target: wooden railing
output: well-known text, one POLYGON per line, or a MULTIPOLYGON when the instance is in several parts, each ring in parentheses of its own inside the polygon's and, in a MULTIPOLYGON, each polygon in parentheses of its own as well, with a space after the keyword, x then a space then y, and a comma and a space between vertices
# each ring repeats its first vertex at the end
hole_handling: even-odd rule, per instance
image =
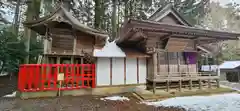
POLYGON ((155 75, 154 80, 177 80, 192 79, 214 79, 218 78, 218 76, 216 72, 191 72, 187 73, 175 72, 160 72, 159 74, 155 75))

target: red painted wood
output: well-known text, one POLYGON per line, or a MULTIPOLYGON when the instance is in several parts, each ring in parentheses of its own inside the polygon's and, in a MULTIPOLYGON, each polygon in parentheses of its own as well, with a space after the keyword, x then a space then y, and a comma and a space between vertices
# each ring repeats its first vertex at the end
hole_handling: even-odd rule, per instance
POLYGON ((19 91, 24 92, 46 91, 53 90, 69 90, 85 88, 90 88, 88 87, 95 88, 96 86, 96 81, 95 64, 39 64, 24 64, 20 66, 19 72, 19 76, 18 87, 19 91), (64 73, 64 78, 63 83, 61 87, 59 87, 59 83, 57 80, 58 73, 62 73, 64 73), (59 69, 61 70, 58 72, 58 68, 59 69), (86 84, 84 84, 84 80, 86 84), (83 83, 81 84, 78 83, 83 83))

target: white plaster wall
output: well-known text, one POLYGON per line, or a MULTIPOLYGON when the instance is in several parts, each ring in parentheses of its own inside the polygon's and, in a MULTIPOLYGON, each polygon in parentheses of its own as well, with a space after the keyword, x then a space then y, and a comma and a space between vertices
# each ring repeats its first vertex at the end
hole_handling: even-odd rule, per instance
MULTIPOLYGON (((97 66, 96 72, 97 82, 97 86, 106 86, 110 85, 110 58, 98 58, 97 61, 96 68, 97 66)), ((112 58, 112 85, 124 85, 124 58, 112 58)), ((126 58, 126 84, 138 84, 137 81, 137 58, 126 58)), ((147 70, 146 59, 144 58, 139 58, 139 84, 147 83, 146 82, 146 78, 147 70)))
POLYGON ((126 58, 126 84, 137 84, 137 59, 135 58, 126 58))
POLYGON ((96 72, 96 78, 97 76, 96 80, 97 86, 110 85, 110 59, 108 58, 98 58, 97 60, 96 69, 97 67, 96 72))
POLYGON ((112 61, 112 85, 123 85, 124 83, 124 58, 113 58, 112 61))
POLYGON ((139 83, 141 84, 145 84, 146 82, 147 68, 146 62, 146 58, 139 58, 139 83))

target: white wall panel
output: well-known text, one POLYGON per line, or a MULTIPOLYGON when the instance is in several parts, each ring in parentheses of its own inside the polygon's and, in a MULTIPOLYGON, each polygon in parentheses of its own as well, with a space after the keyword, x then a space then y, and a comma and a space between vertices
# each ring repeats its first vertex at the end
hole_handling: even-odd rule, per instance
POLYGON ((113 58, 112 61, 112 85, 123 85, 124 83, 124 58, 113 58))
POLYGON ((110 85, 110 59, 108 58, 98 58, 97 60, 97 64, 96 68, 97 66, 96 72, 97 82, 97 86, 110 85))
POLYGON ((137 84, 137 59, 135 58, 127 58, 126 61, 126 84, 137 84))
POLYGON ((146 58, 139 58, 139 83, 142 84, 144 83, 145 85, 146 81, 147 69, 146 61, 146 58))

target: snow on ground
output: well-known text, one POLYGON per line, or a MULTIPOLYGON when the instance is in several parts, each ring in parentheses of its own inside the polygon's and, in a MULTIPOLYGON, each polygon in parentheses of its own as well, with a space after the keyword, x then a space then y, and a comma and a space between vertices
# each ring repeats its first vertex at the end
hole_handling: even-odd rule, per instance
POLYGON ((230 94, 226 94, 207 96, 195 96, 183 97, 179 97, 168 99, 162 101, 152 102, 143 102, 148 105, 159 106, 171 106, 182 107, 186 109, 188 111, 239 111, 240 107, 240 94, 234 93, 228 93, 230 94))
POLYGON ((9 94, 2 97, 16 97, 16 91, 14 92, 11 94, 9 94))
POLYGON ((109 97, 102 98, 99 100, 107 100, 120 101, 129 101, 129 98, 122 96, 113 96, 109 97))

